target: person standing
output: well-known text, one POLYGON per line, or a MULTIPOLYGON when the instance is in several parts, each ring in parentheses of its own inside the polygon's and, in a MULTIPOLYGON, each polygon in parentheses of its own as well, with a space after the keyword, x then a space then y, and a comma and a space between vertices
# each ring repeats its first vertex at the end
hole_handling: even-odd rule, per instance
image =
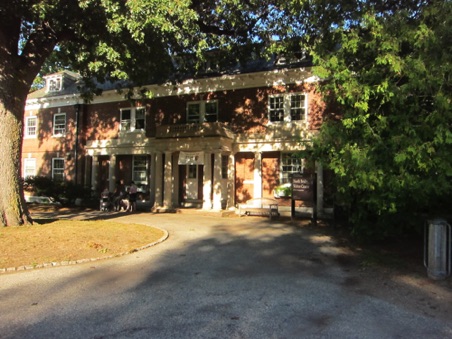
POLYGON ((134 212, 136 211, 137 189, 138 189, 134 182, 135 181, 131 181, 128 192, 129 194, 129 200, 130 204, 129 209, 130 212, 134 212))

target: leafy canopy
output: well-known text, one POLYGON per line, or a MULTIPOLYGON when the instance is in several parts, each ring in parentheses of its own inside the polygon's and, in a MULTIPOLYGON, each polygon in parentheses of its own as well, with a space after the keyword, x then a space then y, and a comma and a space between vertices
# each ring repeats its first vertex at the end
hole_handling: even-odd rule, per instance
POLYGON ((403 231, 405 227, 422 226, 420 221, 439 213, 445 213, 452 197, 452 110, 451 106, 452 92, 451 74, 452 4, 449 0, 429 2, 408 1, 401 5, 383 9, 371 3, 360 2, 363 7, 355 19, 332 28, 323 41, 317 40, 313 49, 317 66, 316 71, 324 80, 323 90, 336 105, 336 115, 332 114, 314 143, 314 152, 335 174, 337 191, 336 200, 349 211, 350 219, 356 233, 365 236, 384 236, 403 231))

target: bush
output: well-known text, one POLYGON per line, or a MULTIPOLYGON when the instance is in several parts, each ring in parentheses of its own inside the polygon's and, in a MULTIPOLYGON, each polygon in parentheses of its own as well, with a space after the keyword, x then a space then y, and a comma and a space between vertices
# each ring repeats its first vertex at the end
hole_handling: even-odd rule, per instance
POLYGON ((64 205, 74 205, 77 198, 79 198, 87 202, 91 200, 91 190, 88 188, 70 181, 56 181, 51 178, 42 176, 38 176, 34 177, 27 177, 24 181, 24 191, 33 192, 34 195, 50 197, 64 205))

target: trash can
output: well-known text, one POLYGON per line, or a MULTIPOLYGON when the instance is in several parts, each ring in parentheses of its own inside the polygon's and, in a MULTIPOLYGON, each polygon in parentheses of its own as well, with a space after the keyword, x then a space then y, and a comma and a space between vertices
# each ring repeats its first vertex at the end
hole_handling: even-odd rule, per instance
POLYGON ((424 264, 427 269, 428 278, 439 280, 444 279, 451 274, 451 227, 445 219, 437 218, 427 222, 424 232, 424 264))

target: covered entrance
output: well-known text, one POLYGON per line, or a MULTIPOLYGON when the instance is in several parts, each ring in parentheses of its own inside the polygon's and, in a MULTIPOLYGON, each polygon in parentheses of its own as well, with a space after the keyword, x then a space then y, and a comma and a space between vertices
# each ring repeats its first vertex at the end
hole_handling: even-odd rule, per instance
POLYGON ((201 208, 203 203, 203 188, 204 166, 204 152, 180 152, 178 161, 179 169, 179 202, 182 207, 194 207, 201 208))

